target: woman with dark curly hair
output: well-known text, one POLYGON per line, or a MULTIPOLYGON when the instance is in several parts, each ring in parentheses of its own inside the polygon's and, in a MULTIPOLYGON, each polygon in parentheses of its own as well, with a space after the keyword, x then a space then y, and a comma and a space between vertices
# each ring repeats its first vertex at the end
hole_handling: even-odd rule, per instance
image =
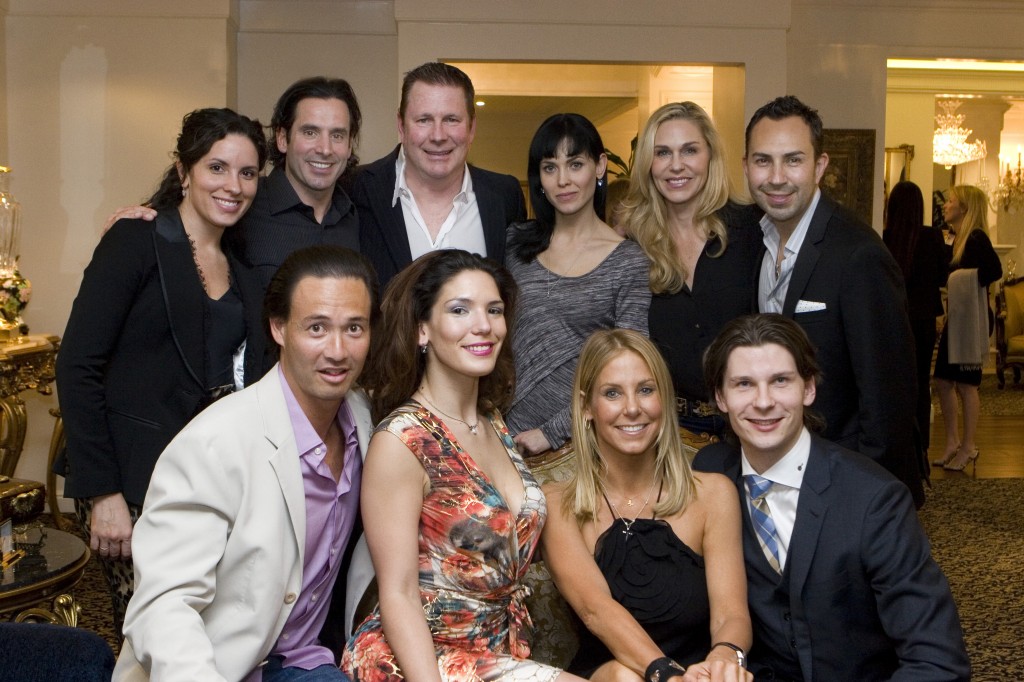
POLYGON ((221 249, 221 240, 251 206, 267 151, 261 124, 229 109, 201 109, 185 115, 171 166, 147 204, 158 211, 155 221, 119 220, 101 240, 85 273, 69 318, 57 362, 57 384, 67 439, 66 460, 56 462, 55 471, 66 475, 65 496, 76 498, 76 511, 105 570, 112 592, 115 627, 119 633, 134 583, 131 559, 131 538, 157 458, 176 433, 209 402, 258 378, 263 336, 260 315, 262 292, 250 272, 221 249))
POLYGON ((375 343, 365 384, 371 390, 374 418, 383 419, 371 441, 363 470, 362 508, 366 537, 377 576, 380 602, 375 610, 356 630, 342 657, 342 670, 356 680, 562 680, 578 679, 531 660, 527 634, 530 624, 522 581, 538 543, 547 510, 541 489, 517 451, 500 415, 511 399, 515 379, 508 334, 516 311, 517 288, 509 272, 498 264, 462 250, 440 250, 422 256, 390 281, 382 306, 383 324, 374 335, 375 343))

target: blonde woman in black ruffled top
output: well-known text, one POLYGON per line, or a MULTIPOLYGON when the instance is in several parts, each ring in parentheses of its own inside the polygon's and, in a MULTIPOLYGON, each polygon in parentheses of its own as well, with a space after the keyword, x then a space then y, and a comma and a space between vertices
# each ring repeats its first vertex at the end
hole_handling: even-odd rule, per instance
POLYGON ((693 473, 685 457, 674 417, 672 384, 668 369, 654 343, 633 331, 616 329, 596 332, 582 350, 572 391, 574 474, 567 482, 545 485, 549 515, 542 537, 543 556, 559 590, 579 616, 580 648, 566 670, 593 680, 663 680, 688 673, 686 679, 738 682, 753 679, 739 664, 751 644, 751 623, 747 606, 740 512, 735 485, 720 474, 693 473))

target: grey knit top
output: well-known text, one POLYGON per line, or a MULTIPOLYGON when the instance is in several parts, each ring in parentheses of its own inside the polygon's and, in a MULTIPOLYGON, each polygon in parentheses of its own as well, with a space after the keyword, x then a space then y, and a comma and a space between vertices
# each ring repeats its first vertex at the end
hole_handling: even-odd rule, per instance
POLYGON ((539 427, 553 448, 561 447, 571 436, 570 398, 574 373, 582 346, 591 333, 602 328, 629 328, 648 335, 648 313, 651 297, 648 280, 649 262, 639 245, 630 240, 623 240, 594 270, 577 277, 562 277, 548 270, 535 259, 527 263, 520 260, 515 252, 507 254, 507 265, 520 288, 519 311, 513 339, 516 373, 516 388, 513 404, 504 417, 512 435, 539 427))

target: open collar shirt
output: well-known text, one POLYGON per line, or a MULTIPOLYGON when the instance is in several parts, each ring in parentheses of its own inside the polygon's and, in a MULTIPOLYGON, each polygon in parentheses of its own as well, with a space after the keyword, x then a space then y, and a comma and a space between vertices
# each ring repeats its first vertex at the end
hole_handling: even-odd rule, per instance
POLYGON ((301 592, 271 654, 283 657, 283 667, 310 669, 335 662, 333 653, 319 643, 318 637, 327 616, 335 583, 359 510, 359 495, 362 467, 362 460, 354 418, 346 401, 342 403, 336 416, 344 442, 343 468, 339 480, 335 480, 326 461, 327 447, 312 426, 297 401, 280 368, 278 368, 299 455, 305 495, 306 531, 301 592))
POLYGON ((413 260, 433 250, 455 248, 486 256, 486 249, 482 221, 468 165, 464 166, 462 187, 453 200, 452 209, 442 224, 436 238, 431 237, 429 229, 409 188, 404 175, 406 157, 401 146, 396 162, 396 183, 393 195, 392 206, 400 201, 411 254, 413 260))
POLYGON ((806 236, 821 195, 820 189, 816 189, 812 200, 783 248, 783 256, 780 264, 778 257, 781 240, 781 236, 777 228, 766 213, 760 221, 763 236, 763 242, 766 248, 759 275, 758 295, 759 311, 763 313, 782 313, 792 274, 803 242, 806 236))

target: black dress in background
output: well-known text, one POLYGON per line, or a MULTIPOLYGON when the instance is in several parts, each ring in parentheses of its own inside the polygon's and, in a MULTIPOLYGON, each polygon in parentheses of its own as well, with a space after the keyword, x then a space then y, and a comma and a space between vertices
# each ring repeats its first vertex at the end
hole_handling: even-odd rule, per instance
MULTIPOLYGON (((968 237, 959 263, 950 270, 977 268, 979 285, 987 289, 988 285, 1002 277, 1002 266, 998 255, 994 249, 987 234, 980 230, 975 230, 968 237)), ((939 343, 934 376, 940 379, 972 386, 981 386, 981 366, 950 364, 948 358, 948 322, 942 333, 939 343)), ((989 326, 991 331, 993 317, 989 308, 989 326)))

